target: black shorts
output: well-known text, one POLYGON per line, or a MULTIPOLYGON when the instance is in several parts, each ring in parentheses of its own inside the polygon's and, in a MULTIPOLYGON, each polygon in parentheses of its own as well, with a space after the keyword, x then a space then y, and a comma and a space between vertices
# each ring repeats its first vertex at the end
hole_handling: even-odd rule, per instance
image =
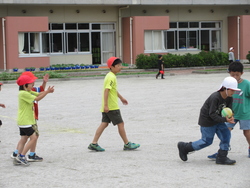
POLYGON ((19 127, 21 137, 22 136, 30 136, 36 131, 31 127, 25 128, 21 128, 19 127))
POLYGON ((114 126, 115 125, 116 125, 123 122, 123 120, 121 116, 120 110, 112 110, 107 113, 103 112, 102 113, 102 122, 106 122, 108 123, 112 122, 114 126))

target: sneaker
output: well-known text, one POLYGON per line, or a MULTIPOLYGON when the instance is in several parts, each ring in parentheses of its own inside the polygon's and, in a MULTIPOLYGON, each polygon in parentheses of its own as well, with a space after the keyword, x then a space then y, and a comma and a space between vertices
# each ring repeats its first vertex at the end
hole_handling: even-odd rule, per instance
POLYGON ((13 158, 13 165, 21 165, 22 163, 15 158, 13 158))
POLYGON ((98 151, 105 151, 105 149, 101 147, 97 144, 95 144, 91 143, 88 147, 88 149, 98 151))
POLYGON ((125 144, 123 150, 132 150, 136 149, 140 147, 140 144, 136 144, 134 143, 128 142, 128 144, 125 144))
POLYGON ((211 155, 206 156, 208 157, 207 158, 211 159, 212 160, 216 160, 216 158, 218 154, 219 153, 215 153, 211 155))
POLYGON ((33 156, 28 155, 27 161, 32 162, 39 162, 43 161, 43 158, 38 156, 39 155, 34 154, 33 156))
POLYGON ((13 159, 17 157, 17 154, 14 152, 13 152, 10 157, 13 159))
POLYGON ((24 157, 21 157, 19 154, 16 158, 17 161, 21 162, 21 164, 28 166, 29 164, 29 163, 24 155, 24 157))

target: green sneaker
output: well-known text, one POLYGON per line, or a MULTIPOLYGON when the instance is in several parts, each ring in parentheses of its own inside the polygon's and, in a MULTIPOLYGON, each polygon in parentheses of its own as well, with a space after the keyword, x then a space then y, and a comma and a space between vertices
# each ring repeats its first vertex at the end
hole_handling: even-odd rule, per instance
POLYGON ((88 147, 88 149, 98 151, 105 151, 105 149, 100 147, 98 144, 95 144, 91 143, 88 147))
POLYGON ((136 149, 140 147, 140 144, 136 144, 134 143, 128 142, 128 144, 125 144, 123 150, 132 150, 136 149))

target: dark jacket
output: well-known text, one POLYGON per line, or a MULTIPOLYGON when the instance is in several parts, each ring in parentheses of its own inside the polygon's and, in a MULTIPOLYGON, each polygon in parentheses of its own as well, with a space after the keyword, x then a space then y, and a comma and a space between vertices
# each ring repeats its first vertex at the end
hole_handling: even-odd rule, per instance
POLYGON ((232 97, 228 97, 225 99, 222 98, 220 92, 219 91, 212 93, 207 99, 200 110, 200 114, 198 122, 199 125, 205 127, 210 127, 216 125, 216 124, 226 122, 226 118, 221 116, 221 111, 224 107, 228 107, 232 109, 232 103, 233 99, 232 97))

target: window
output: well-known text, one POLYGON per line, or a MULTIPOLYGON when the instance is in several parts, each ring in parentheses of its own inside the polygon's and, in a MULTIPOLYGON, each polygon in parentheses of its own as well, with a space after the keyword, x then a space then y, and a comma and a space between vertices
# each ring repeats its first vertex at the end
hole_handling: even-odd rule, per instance
POLYGON ((176 39, 175 41, 176 37, 175 38, 176 34, 176 31, 165 31, 164 34, 164 40, 165 38, 164 42, 165 42, 164 44, 166 49, 176 49, 176 39))
POLYGON ((163 37, 165 49, 170 50, 201 50, 210 51, 212 50, 221 51, 221 22, 171 22, 170 25, 170 29, 166 31, 164 31, 164 39, 163 37))
POLYGON ((19 50, 19 54, 22 55, 26 55, 39 54, 41 50, 41 33, 33 33, 29 32, 25 33, 20 32, 19 34, 18 32, 18 37, 19 47, 18 45, 19 50))
MULTIPOLYGON (((65 54, 92 53, 96 60, 92 63, 101 63, 109 57, 115 55, 115 23, 49 23, 49 32, 22 32, 18 33, 19 47, 19 56, 35 55, 37 56, 53 54, 65 54)), ((156 40, 155 44, 158 49, 158 45, 162 46, 161 44, 162 40, 156 38, 160 37, 155 36, 156 40)), ((155 33, 156 36, 160 34, 155 33)))
POLYGON ((53 53, 62 53, 63 51, 63 34, 61 33, 50 33, 50 50, 51 48, 50 52, 53 53))
POLYGON ((89 36, 90 38, 89 33, 79 33, 78 36, 79 36, 78 39, 78 45, 79 43, 78 51, 81 52, 86 52, 90 51, 90 47, 89 38, 89 36))
POLYGON ((155 31, 157 30, 151 31, 151 30, 149 31, 145 31, 144 34, 144 46, 145 44, 144 48, 146 52, 160 52, 165 51, 165 49, 163 43, 163 31, 157 31, 159 30, 155 31))

